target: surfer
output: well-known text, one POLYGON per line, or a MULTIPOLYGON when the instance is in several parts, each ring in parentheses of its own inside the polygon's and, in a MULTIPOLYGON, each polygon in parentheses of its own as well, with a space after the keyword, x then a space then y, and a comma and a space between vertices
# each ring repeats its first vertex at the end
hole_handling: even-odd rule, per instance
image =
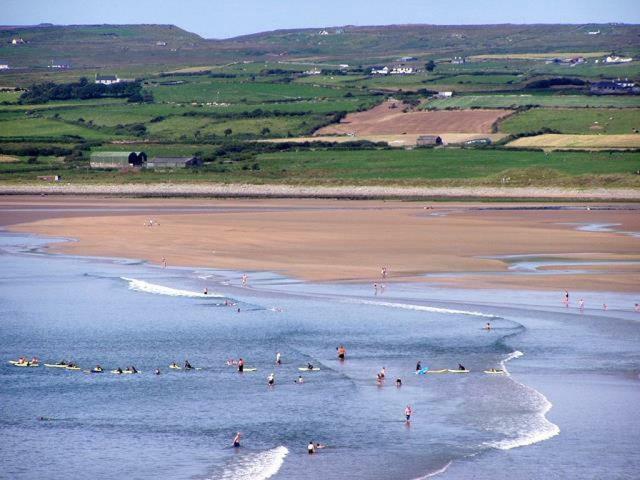
POLYGON ((397 378, 395 384, 396 382, 396 387, 400 388, 402 385, 402 380, 399 378, 397 378))
POLYGON ((326 448, 326 445, 320 444, 321 443, 316 443, 315 445, 315 449, 318 450, 318 449, 322 449, 326 448))
POLYGON ((238 369, 239 372, 243 372, 244 366, 244 360, 241 358, 240 358, 237 363, 238 369))
POLYGON ((406 421, 407 422, 409 422, 412 414, 412 409, 410 405, 407 405, 404 412, 405 413, 406 421))
POLYGON ((173 362, 170 366, 170 368, 177 369, 179 369, 180 368, 178 364, 175 362, 173 362))
POLYGON ((268 377, 267 379, 268 383, 269 386, 273 386, 275 383, 275 374, 272 372, 268 377))
POLYGON ((204 295, 208 295, 208 290, 205 286, 203 293, 204 295))
POLYGON ((341 346, 337 347, 338 357, 339 360, 345 360, 346 354, 346 350, 344 346, 343 345, 339 345, 341 346))
POLYGON ((232 446, 235 448, 239 448, 240 446, 240 444, 241 432, 237 432, 233 440, 232 446))
POLYGON ((276 362, 275 360, 276 365, 281 365, 281 354, 282 353, 278 352, 276 354, 276 362))
POLYGON ((303 377, 300 374, 298 378, 295 382, 300 384, 304 383, 303 377))
POLYGON ((158 368, 156 368, 154 373, 156 374, 154 375, 160 375, 161 373, 160 369, 158 368))
POLYGON ((307 447, 308 454, 314 454, 315 452, 315 445, 313 441, 310 441, 307 447))
POLYGON ((119 366, 116 370, 117 375, 118 374, 122 374, 123 372, 123 371, 119 366))
POLYGON ((463 365, 459 363, 458 366, 458 370, 466 370, 466 369, 463 365))
POLYGON ((187 370, 193 369, 192 365, 190 364, 188 360, 185 360, 184 369, 187 370))
POLYGON ((308 361, 307 368, 308 370, 312 370, 314 369, 314 365, 309 362, 308 361))
POLYGON ((382 381, 383 379, 384 381, 386 374, 386 368, 383 366, 379 374, 382 381))
POLYGON ((103 372, 103 368, 98 364, 93 370, 93 372, 97 373, 101 373, 103 372))
POLYGON ((418 371, 422 370, 421 363, 421 361, 418 361, 416 365, 416 371, 418 371))

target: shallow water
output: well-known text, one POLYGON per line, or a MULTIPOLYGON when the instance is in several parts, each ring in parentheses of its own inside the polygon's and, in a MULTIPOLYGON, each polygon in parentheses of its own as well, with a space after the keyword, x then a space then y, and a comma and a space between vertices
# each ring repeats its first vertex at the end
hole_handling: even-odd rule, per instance
MULTIPOLYGON (((568 467, 565 458, 577 449, 592 451, 606 442, 610 478, 629 478, 637 469, 638 455, 627 448, 639 440, 640 416, 608 411, 608 423, 593 422, 584 436, 575 436, 574 424, 585 421, 553 406, 556 397, 570 403, 581 395, 574 381, 591 393, 584 406, 590 409, 610 401, 617 406, 638 392, 640 326, 629 295, 606 295, 609 311, 563 309, 558 295, 521 292, 443 290, 417 285, 391 285, 377 297, 369 285, 308 284, 268 273, 250 273, 248 287, 241 288, 240 272, 160 268, 133 261, 54 256, 40 253, 42 238, 5 234, 0 236, 0 359, 1 433, 11 441, 0 444, 0 469, 7 478, 191 478, 258 479, 341 478, 412 479, 438 473, 443 478, 499 478, 508 471, 519 473, 521 478, 549 478, 545 470, 568 467), (138 375, 95 374, 46 368, 16 368, 5 362, 21 355, 37 355, 44 361, 72 360, 88 369, 99 363, 108 370, 133 364, 142 372, 138 375), (454 368, 461 362, 471 374, 414 374, 417 359, 432 370, 454 368), (241 357, 258 372, 239 374, 224 361, 241 357), (167 365, 187 359, 200 371, 172 371, 167 365), (311 440, 329 445, 316 456, 306 455, 306 444, 311 440), (322 369, 303 373, 305 384, 294 383, 307 361, 322 369), (335 348, 343 342, 348 350, 347 362, 337 361, 335 348), (236 431, 243 432, 243 448, 235 450, 229 446, 236 431), (384 366, 387 371, 386 385, 377 386, 374 375, 384 366), (485 368, 507 368, 512 375, 485 375, 485 368), (410 425, 404 422, 403 410, 408 403, 415 409, 410 425), (601 390, 597 387, 605 378, 622 388, 601 390), (276 387, 266 387, 266 375, 276 373, 276 387), (282 352, 283 366, 274 366, 275 352, 282 352), (488 320, 495 327, 491 332, 481 329, 488 320), (549 459, 546 445, 552 445, 555 459, 549 459), (398 376, 404 382, 400 389, 393 384, 398 376)), ((581 462, 571 467, 581 479, 604 460, 583 455, 581 462)), ((598 305, 601 297, 578 292, 598 305)))

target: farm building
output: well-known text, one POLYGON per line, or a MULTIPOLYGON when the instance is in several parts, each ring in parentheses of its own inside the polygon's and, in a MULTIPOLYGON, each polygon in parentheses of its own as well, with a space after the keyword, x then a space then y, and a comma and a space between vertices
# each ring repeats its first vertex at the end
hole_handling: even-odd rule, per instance
POLYGON ((143 167, 147 161, 147 156, 145 152, 128 152, 105 151, 101 152, 95 152, 91 154, 90 161, 91 168, 102 169, 137 167, 143 167))
POLYGON ((440 136, 432 135, 422 135, 417 138, 416 143, 417 146, 434 146, 443 145, 443 141, 440 136))
POLYGON ((100 84, 109 85, 113 84, 118 83, 121 81, 117 76, 118 75, 102 75, 96 74, 95 81, 96 84, 100 84))
POLYGON ((590 87, 590 93, 597 95, 612 95, 619 94, 617 95, 632 94, 640 94, 640 87, 633 82, 626 80, 624 81, 604 81, 592 83, 590 87))
POLYGON ((174 168, 191 168, 203 166, 203 161, 196 157, 154 157, 146 163, 147 168, 165 169, 174 168))

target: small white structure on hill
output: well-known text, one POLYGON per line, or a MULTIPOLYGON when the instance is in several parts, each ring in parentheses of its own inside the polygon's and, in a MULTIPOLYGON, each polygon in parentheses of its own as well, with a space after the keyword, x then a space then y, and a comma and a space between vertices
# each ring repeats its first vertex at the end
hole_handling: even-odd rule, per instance
POLYGON ((302 73, 305 75, 319 75, 323 72, 319 69, 315 68, 313 69, 307 70, 302 73))
POLYGON ((120 83, 121 80, 116 76, 118 75, 102 75, 96 74, 95 83, 98 84, 109 85, 113 84, 120 83))
POLYGON ((391 70, 390 74, 395 75, 402 75, 413 74, 415 70, 411 67, 401 66, 396 66, 391 70))
POLYGON ((588 35, 599 35, 601 33, 600 30, 596 30, 598 31, 590 31, 589 30, 588 35))
POLYGON ((466 58, 461 56, 460 57, 456 56, 451 60, 451 64, 465 64, 466 62, 466 58))
POLYGON ((377 67, 372 67, 371 72, 371 74, 376 75, 385 75, 389 74, 389 68, 386 66, 385 66, 381 68, 377 67))
POLYGON ((449 98, 453 96, 453 92, 451 91, 440 91, 442 92, 438 92, 437 97, 440 98, 449 98))
POLYGON ((10 69, 9 65, 7 64, 0 64, 0 70, 6 70, 10 69))
POLYGON ((633 59, 632 57, 609 56, 603 61, 606 63, 628 63, 634 60, 633 59))

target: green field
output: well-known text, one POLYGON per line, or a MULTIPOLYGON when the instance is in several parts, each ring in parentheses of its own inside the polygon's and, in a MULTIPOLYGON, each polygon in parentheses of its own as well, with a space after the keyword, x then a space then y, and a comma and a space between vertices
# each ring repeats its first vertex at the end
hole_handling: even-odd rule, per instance
POLYGON ((214 102, 237 103, 258 103, 280 101, 294 101, 303 99, 328 98, 344 97, 346 90, 309 85, 279 83, 255 82, 239 79, 226 79, 222 80, 205 77, 170 77, 162 80, 167 81, 173 80, 186 82, 179 85, 160 85, 148 88, 158 102, 190 103, 195 102, 201 103, 214 102))
POLYGON ((507 94, 489 94, 485 95, 460 95, 444 99, 435 99, 427 101, 424 106, 429 109, 438 109, 457 108, 461 109, 472 108, 513 108, 531 105, 545 107, 614 107, 618 108, 635 107, 640 107, 640 96, 603 96, 569 95, 507 94))
POLYGON ((108 140, 111 136, 102 132, 80 126, 71 125, 58 121, 41 118, 20 118, 18 119, 12 119, 0 120, 0 138, 18 138, 33 139, 37 138, 68 137, 70 136, 81 137, 88 140, 108 140))
POLYGON ((623 109, 546 109, 536 108, 524 112, 518 113, 507 118, 500 123, 500 131, 507 133, 515 134, 541 130, 545 128, 568 134, 630 134, 635 129, 640 131, 640 110, 631 108, 623 109))
POLYGON ((213 181, 222 182, 279 183, 322 185, 352 184, 415 185, 449 185, 453 186, 502 185, 503 178, 508 178, 511 186, 540 186, 603 187, 615 186, 640 187, 640 178, 634 172, 640 168, 640 153, 596 153, 558 152, 547 154, 540 152, 441 150, 420 149, 411 151, 385 150, 363 151, 312 151, 264 154, 242 161, 211 164, 201 169, 193 171, 183 169, 167 172, 144 171, 136 173, 104 172, 81 168, 64 167, 57 163, 41 164, 0 164, 0 181, 13 183, 31 181, 47 172, 61 174, 66 181, 82 181, 96 183, 158 182, 162 181, 191 182, 213 181))

